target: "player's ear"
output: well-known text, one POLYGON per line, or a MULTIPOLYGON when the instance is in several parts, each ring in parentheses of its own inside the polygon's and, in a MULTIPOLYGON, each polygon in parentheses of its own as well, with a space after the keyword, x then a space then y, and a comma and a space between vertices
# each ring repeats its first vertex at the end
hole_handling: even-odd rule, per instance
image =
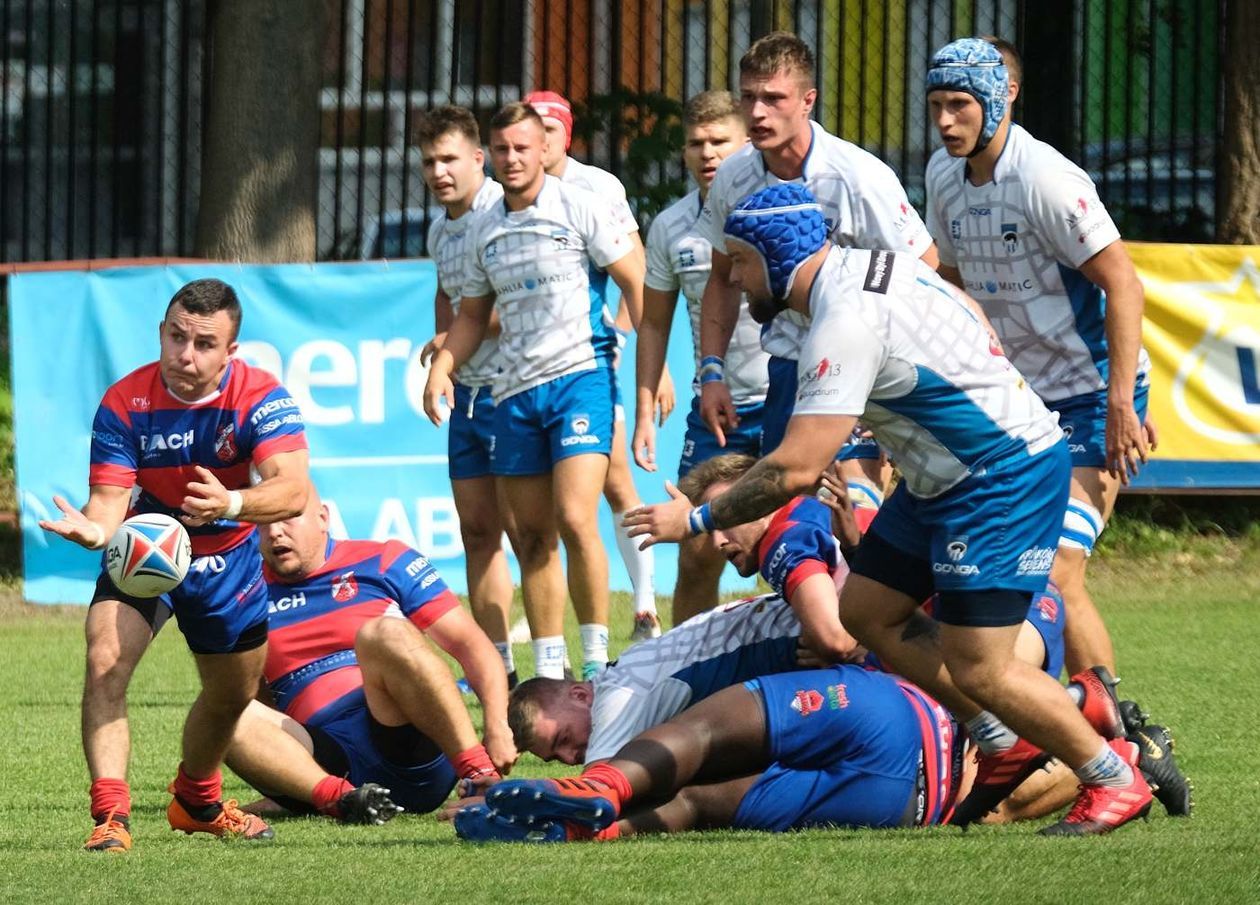
POLYGON ((1021 87, 1020 83, 1011 79, 1008 83, 1008 111, 1013 107, 1019 95, 1021 87))
POLYGON ((575 683, 569 686, 569 697, 573 702, 589 705, 593 697, 593 691, 589 683, 575 683))
POLYGON ((227 352, 227 356, 230 358, 235 357, 239 348, 239 341, 234 340, 228 345, 227 352))
POLYGON ((803 100, 807 112, 811 111, 816 101, 818 92, 816 88, 811 87, 804 92, 803 100))

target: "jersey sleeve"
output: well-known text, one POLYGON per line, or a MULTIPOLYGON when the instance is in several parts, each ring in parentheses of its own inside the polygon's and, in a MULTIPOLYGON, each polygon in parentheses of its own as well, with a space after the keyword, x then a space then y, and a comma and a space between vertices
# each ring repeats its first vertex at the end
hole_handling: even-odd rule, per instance
POLYGON ((1031 224, 1056 259, 1075 269, 1121 237, 1119 232, 1097 193, 1095 186, 1084 172, 1072 165, 1059 170, 1047 170, 1028 186, 1027 210, 1031 224))
POLYGON ((836 566, 836 543, 833 536, 816 524, 794 520, 789 517, 777 524, 773 521, 761 546, 761 574, 774 590, 789 601, 804 580, 815 574, 830 574, 836 566))
POLYGON ((303 417, 296 402, 284 387, 276 385, 251 407, 247 415, 248 434, 251 445, 251 461, 257 464, 279 453, 307 449, 303 417))
POLYGON ((886 356, 885 344, 876 332, 848 304, 833 303, 819 316, 815 316, 798 361, 798 384, 794 415, 848 415, 860 417, 864 411, 876 378, 886 356))
POLYGON ((923 254, 933 240, 925 224, 909 201, 903 186, 892 169, 881 161, 875 160, 860 173, 861 191, 851 193, 855 201, 855 238, 857 246, 864 249, 880 249, 911 252, 917 256, 923 254))
POLYGON ((938 203, 938 184, 942 178, 938 155, 945 153, 939 150, 929 163, 925 181, 926 200, 925 204, 926 220, 926 227, 931 237, 935 241, 941 265, 957 268, 957 254, 953 244, 953 239, 945 219, 943 206, 938 203))
POLYGON ((132 428, 130 416, 119 393, 112 387, 102 400, 93 420, 90 451, 89 486, 98 484, 125 487, 132 487, 136 482, 139 460, 139 453, 132 428))
MULTIPOLYGON (((437 260, 437 245, 441 235, 444 217, 438 217, 430 224, 426 238, 426 248, 428 256, 432 259, 437 260)), ((456 297, 458 293, 452 294, 448 287, 443 285, 441 267, 436 268, 438 288, 450 297, 456 297)))
POLYGON ((649 229, 646 247, 646 271, 644 284, 648 288, 664 292, 677 292, 680 287, 679 279, 672 266, 668 245, 668 231, 662 217, 658 216, 649 229))
POLYGON ((723 168, 719 166, 704 205, 702 216, 707 228, 707 239, 716 253, 726 254, 726 243, 724 227, 733 205, 728 197, 730 193, 729 182, 732 177, 728 174, 724 179, 723 168))
POLYGON ((618 261, 632 250, 627 228, 623 228, 613 207, 593 194, 583 193, 584 197, 573 208, 581 222, 577 224, 585 241, 590 259, 601 270, 618 261))
POLYGON ((397 541, 385 543, 381 566, 389 586, 403 614, 422 631, 426 630, 442 616, 459 605, 459 600, 445 583, 429 560, 417 551, 397 541))

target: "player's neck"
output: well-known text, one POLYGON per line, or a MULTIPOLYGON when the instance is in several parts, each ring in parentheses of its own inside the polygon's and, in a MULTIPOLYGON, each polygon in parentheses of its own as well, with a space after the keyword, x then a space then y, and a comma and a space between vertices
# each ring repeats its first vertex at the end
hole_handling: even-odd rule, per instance
POLYGON ((809 154, 813 138, 813 129, 806 120, 804 127, 788 141, 777 148, 762 151, 763 161, 767 169, 781 180, 788 181, 803 177, 804 163, 809 154))
POLYGON ((515 212, 524 210, 535 204, 545 183, 546 174, 542 173, 535 182, 520 190, 508 190, 505 186, 504 202, 509 211, 515 212))
POLYGON ((967 179, 973 186, 983 186, 993 181, 997 163, 1001 156, 1009 136, 1010 120, 1007 118, 1003 120, 993 138, 985 148, 979 153, 967 160, 967 179))
POLYGON ((445 211, 448 219, 453 220, 457 219, 467 213, 472 207, 477 195, 483 186, 486 177, 483 175, 475 187, 466 197, 444 206, 445 211))
POLYGON ((554 177, 558 179, 562 179, 567 167, 568 156, 566 153, 553 167, 546 169, 546 174, 554 177))

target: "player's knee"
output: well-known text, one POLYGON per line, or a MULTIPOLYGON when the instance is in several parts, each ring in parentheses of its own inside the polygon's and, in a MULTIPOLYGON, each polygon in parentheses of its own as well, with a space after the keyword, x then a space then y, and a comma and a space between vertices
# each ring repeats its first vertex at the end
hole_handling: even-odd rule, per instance
POLYGON ((408 620, 390 617, 381 617, 370 621, 361 626, 356 634, 354 647, 361 666, 388 660, 394 657, 403 649, 412 645, 414 628, 408 620))
POLYGON ((496 518, 484 518, 482 519, 460 519, 460 530, 461 538, 466 556, 489 556, 501 549, 503 529, 496 518))
POLYGON ((524 566, 544 564, 556 550, 558 539, 554 532, 541 530, 526 526, 518 525, 516 532, 514 549, 518 559, 524 566))
POLYGON ((121 698, 125 696, 129 683, 138 659, 125 656, 118 645, 96 644, 89 644, 86 658, 85 681, 85 692, 112 698, 121 698))

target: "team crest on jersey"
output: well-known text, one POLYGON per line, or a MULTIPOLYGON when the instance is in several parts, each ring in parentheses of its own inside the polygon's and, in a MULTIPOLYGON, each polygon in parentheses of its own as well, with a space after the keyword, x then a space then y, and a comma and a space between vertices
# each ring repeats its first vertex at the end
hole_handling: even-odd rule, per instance
POLYGON ((798 690, 795 694, 790 706, 803 717, 807 716, 822 709, 824 705, 823 696, 816 690, 798 690))
POLYGON ((551 235, 556 250, 560 251, 567 250, 569 246, 569 236, 562 230, 554 230, 551 235))
POLYGON ((950 225, 950 232, 952 240, 960 240, 962 236, 962 227, 961 220, 957 219, 952 219, 950 225))
POLYGON ((495 260, 497 256, 497 239, 493 239, 485 245, 484 256, 484 263, 488 264, 495 260))
POLYGON ((238 452, 235 442, 235 426, 233 422, 229 422, 220 428, 215 438, 215 450, 217 458, 224 463, 230 463, 236 460, 238 452))
POLYGON ((338 603, 344 603, 354 598, 358 593, 359 587, 353 571, 349 571, 341 575, 335 577, 332 582, 332 596, 338 603))
POLYGON ((1008 253, 1015 253, 1018 246, 1017 223, 1003 223, 1001 226, 1003 240, 1008 253))
POLYGON ((828 706, 833 710, 847 709, 850 702, 847 696, 847 691, 846 684, 841 684, 831 685, 826 687, 828 706))
POLYGON ((678 257, 679 257, 678 264, 680 268, 690 268, 696 266, 696 259, 694 250, 687 248, 683 248, 679 250, 678 257))
POLYGON ((151 402, 148 396, 134 396, 131 400, 132 409, 139 412, 148 411, 151 409, 151 402))

